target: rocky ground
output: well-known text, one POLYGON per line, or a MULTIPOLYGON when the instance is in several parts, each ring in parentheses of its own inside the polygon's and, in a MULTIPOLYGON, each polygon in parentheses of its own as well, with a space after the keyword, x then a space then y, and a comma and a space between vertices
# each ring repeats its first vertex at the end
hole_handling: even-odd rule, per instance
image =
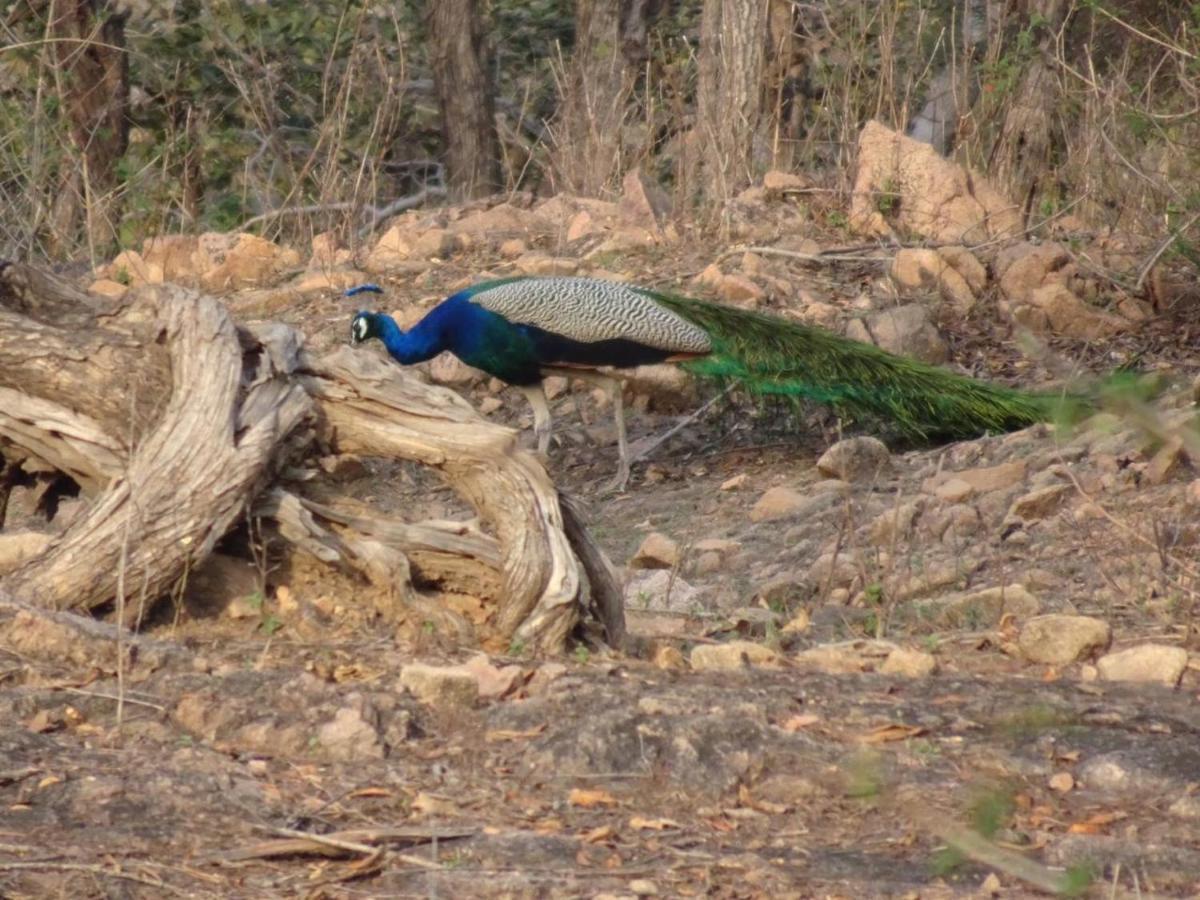
MULTIPOLYGON (((562 199, 440 214, 412 213, 364 252, 316 241, 311 262, 250 238, 151 246, 110 266, 97 290, 167 277, 226 292, 237 315, 299 324, 318 348, 345 340, 350 312, 338 289, 372 277, 389 289, 381 307, 407 319, 482 273, 573 272, 623 277, 797 316, 988 377, 1044 386, 1081 368, 1101 372, 1139 353, 1142 368, 1169 371, 1180 387, 1149 408, 1128 397, 1078 427, 1048 425, 939 448, 892 448, 812 410, 755 406, 733 394, 692 415, 715 391, 652 372, 636 375, 627 393, 634 450, 681 426, 640 464, 626 493, 604 491, 616 463, 608 409, 585 385, 553 384, 558 439, 547 464, 558 482, 584 500, 598 541, 624 570, 632 642, 624 655, 583 640, 566 659, 531 659, 521 649, 456 647, 418 622, 383 626, 352 580, 221 559, 199 574, 183 605, 162 612, 138 661, 125 673, 83 651, 55 661, 0 650, 0 896, 388 897, 849 897, 1196 896, 1200 887, 1200 654, 1193 614, 1200 578, 1200 483, 1191 467, 1189 307, 1160 279, 1150 300, 1096 289, 1095 262, 1118 242, 1108 236, 1084 249, 1047 241, 1020 253, 927 248, 883 254, 850 249, 820 196, 794 176, 773 175, 734 209, 733 237, 719 245, 679 238, 636 178, 618 204, 562 199), (1014 320, 1039 336, 1036 346, 1017 341, 1014 320)), ((415 466, 357 460, 344 476, 362 500, 419 518, 460 515, 465 507, 415 466)), ((443 358, 427 368, 497 419, 529 423, 523 399, 443 358)), ((486 598, 445 597, 468 617, 487 618, 486 598)))

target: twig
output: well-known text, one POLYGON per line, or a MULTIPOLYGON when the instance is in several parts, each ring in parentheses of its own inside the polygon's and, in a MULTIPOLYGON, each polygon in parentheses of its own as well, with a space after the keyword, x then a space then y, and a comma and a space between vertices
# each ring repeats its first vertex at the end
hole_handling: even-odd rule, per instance
POLYGON ((64 687, 59 690, 77 695, 110 700, 114 702, 137 705, 153 709, 159 712, 166 713, 167 707, 159 704, 137 699, 127 695, 112 694, 69 687, 64 687))
MULTIPOLYGON (((328 834, 320 834, 289 828, 260 826, 261 830, 284 836, 285 839, 266 841, 241 849, 209 857, 206 862, 232 862, 313 853, 329 856, 342 855, 333 851, 341 851, 366 855, 376 854, 385 842, 404 842, 416 844, 434 840, 454 840, 473 836, 477 830, 465 828, 415 828, 411 827, 345 830, 328 834)), ((415 865, 442 868, 424 860, 401 853, 391 853, 394 858, 415 865)))
POLYGON ((153 879, 131 873, 106 869, 100 866, 74 863, 28 861, 30 862, 0 862, 0 871, 39 870, 67 871, 85 873, 132 881, 161 889, 166 889, 173 893, 183 895, 184 891, 160 879, 153 879))
POLYGON ((1140 268, 1138 277, 1135 283, 1135 290, 1141 293, 1146 278, 1163 254, 1178 240, 1181 235, 1187 231, 1200 220, 1200 212, 1197 212, 1182 226, 1174 231, 1161 241, 1156 249, 1140 268))
POLYGON ((285 207, 265 212, 245 220, 241 225, 239 230, 244 230, 260 223, 287 216, 308 215, 317 213, 346 211, 361 207, 369 220, 366 229, 399 212, 419 206, 431 198, 440 198, 446 196, 446 189, 435 186, 428 186, 415 193, 395 200, 381 207, 348 201, 285 207))
POLYGON ((674 426, 655 439, 646 447, 630 458, 630 465, 645 458, 667 440, 695 421, 718 401, 722 399, 732 391, 735 385, 731 384, 720 393, 711 398, 705 403, 674 426))

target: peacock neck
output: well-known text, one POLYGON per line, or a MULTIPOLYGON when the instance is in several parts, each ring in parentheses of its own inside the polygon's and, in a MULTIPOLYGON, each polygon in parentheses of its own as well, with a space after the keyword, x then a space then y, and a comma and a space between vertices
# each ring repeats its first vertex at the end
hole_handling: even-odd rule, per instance
POLYGON ((417 363, 430 359, 444 349, 440 326, 428 316, 406 333, 390 316, 380 315, 381 327, 380 336, 390 355, 399 362, 406 365, 417 363))

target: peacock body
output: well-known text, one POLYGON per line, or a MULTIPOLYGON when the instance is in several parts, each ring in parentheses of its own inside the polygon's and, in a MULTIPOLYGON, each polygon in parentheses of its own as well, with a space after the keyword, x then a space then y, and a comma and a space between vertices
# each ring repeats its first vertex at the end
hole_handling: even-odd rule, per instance
MULTIPOLYGON (((774 316, 603 280, 577 277, 522 277, 485 282, 460 291, 439 304, 406 333, 387 315, 360 311, 352 322, 353 343, 379 337, 392 357, 404 364, 417 363, 447 349, 466 363, 524 390, 533 405, 540 449, 545 450, 549 439, 549 410, 539 384, 547 374, 558 372, 585 377, 601 368, 621 368, 666 361, 677 362, 697 375, 734 381, 752 392, 790 396, 829 404, 845 414, 886 418, 905 437, 922 440, 971 438, 988 432, 1010 431, 1047 418, 1054 406, 1053 398, 979 381, 810 326, 774 316)), ((622 452, 622 475, 628 472, 619 389, 614 390, 622 452)))

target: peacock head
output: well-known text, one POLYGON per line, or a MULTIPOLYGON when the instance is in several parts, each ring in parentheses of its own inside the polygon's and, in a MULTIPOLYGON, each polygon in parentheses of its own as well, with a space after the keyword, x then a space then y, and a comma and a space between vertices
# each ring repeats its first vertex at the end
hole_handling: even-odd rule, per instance
POLYGON ((372 338, 382 338, 382 331, 379 319, 379 314, 364 311, 360 311, 354 317, 351 324, 351 345, 358 345, 372 338))

